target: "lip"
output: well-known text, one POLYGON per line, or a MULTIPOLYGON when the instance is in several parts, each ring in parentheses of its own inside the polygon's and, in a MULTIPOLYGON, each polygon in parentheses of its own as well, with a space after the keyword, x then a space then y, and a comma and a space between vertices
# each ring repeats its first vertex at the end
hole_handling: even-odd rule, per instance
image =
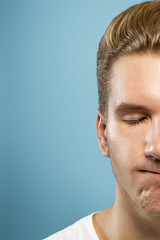
POLYGON ((159 175, 160 177, 160 171, 150 170, 142 170, 140 171, 146 174, 159 175))

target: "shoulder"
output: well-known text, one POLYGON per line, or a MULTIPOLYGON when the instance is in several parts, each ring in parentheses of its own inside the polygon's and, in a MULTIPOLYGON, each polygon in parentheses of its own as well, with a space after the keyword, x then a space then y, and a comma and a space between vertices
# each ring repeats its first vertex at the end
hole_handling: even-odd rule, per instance
POLYGON ((92 218, 94 214, 94 213, 90 215, 81 219, 75 223, 68 227, 52 235, 46 239, 43 240, 78 240, 87 239, 87 240, 91 239, 98 240, 98 238, 93 225, 92 218))

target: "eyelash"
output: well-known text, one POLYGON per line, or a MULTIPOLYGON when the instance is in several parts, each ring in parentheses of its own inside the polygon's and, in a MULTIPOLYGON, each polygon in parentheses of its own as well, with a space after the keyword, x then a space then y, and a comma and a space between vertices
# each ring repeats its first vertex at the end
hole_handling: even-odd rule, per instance
POLYGON ((124 120, 130 125, 136 125, 141 123, 146 120, 146 117, 141 118, 136 120, 124 120))

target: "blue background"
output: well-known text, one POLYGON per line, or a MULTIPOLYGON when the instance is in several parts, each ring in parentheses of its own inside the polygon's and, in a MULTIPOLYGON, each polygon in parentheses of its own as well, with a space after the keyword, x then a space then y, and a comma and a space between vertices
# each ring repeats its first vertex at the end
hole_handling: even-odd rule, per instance
POLYGON ((0 239, 7 240, 35 240, 41 239, 71 224, 82 217, 110 206, 114 202, 115 180, 111 169, 110 160, 104 157, 99 149, 95 125, 98 103, 96 76, 96 55, 99 41, 113 17, 130 6, 141 1, 131 1, 83 0, 79 1, 71 0, 30 0, 25 1, 21 0, 0 1, 1 52, 0 57, 1 66, 0 97, 1 124, 0 129, 1 136, 0 145, 0 186, 1 190, 0 203, 0 239))

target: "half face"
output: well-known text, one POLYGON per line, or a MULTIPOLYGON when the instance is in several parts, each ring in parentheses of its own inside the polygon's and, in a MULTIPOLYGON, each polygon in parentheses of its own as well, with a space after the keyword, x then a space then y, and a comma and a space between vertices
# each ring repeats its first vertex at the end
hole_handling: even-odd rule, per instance
POLYGON ((110 156, 113 170, 116 178, 117 187, 116 198, 121 198, 122 202, 126 200, 126 197, 135 206, 139 207, 147 213, 160 216, 160 56, 149 53, 141 55, 134 55, 122 57, 113 64, 113 72, 111 82, 111 92, 108 105, 108 115, 106 127, 101 128, 105 137, 99 138, 100 146, 105 144, 105 148, 108 149, 108 153, 102 151, 106 156, 110 156))

